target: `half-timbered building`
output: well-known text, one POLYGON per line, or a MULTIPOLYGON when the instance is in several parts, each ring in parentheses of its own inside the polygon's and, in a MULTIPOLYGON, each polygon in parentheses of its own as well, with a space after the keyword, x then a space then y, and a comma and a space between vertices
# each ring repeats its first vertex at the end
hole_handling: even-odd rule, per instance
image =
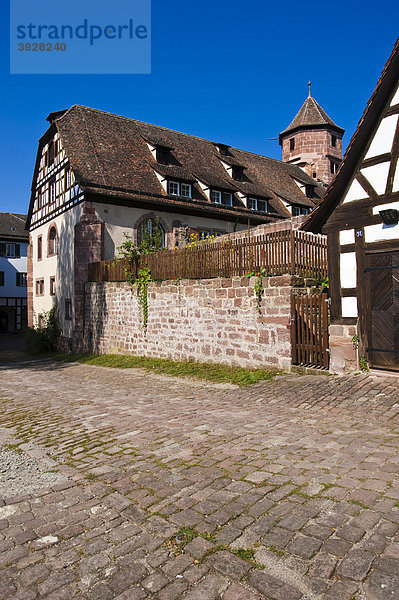
POLYGON ((365 367, 367 361, 370 367, 399 370, 399 133, 399 41, 397 41, 349 145, 339 172, 327 191, 326 196, 304 225, 307 230, 326 233, 328 237, 329 268, 331 299, 331 316, 330 339, 331 367, 333 371, 345 371, 357 368, 358 358, 365 367))
POLYGON ((27 327, 27 259, 28 233, 25 228, 26 215, 13 213, 0 213, 0 332, 17 332, 27 327))
POLYGON ((48 118, 50 126, 39 142, 27 226, 30 232, 28 300, 30 324, 38 323, 41 316, 57 303, 64 337, 71 341, 80 329, 83 284, 87 280, 87 263, 114 258, 126 232, 138 243, 156 224, 162 235, 162 245, 169 248, 183 244, 191 233, 196 232, 200 238, 242 230, 250 226, 290 219, 296 214, 306 214, 312 211, 324 190, 299 167, 218 143, 82 106, 74 106, 67 110, 51 113, 48 118))

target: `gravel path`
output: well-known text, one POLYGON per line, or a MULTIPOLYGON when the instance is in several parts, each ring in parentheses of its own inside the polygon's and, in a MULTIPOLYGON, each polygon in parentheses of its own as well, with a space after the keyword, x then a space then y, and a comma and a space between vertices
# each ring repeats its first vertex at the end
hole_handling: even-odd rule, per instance
POLYGON ((0 498, 5 500, 18 495, 31 494, 39 489, 48 488, 66 481, 65 477, 57 472, 54 468, 55 462, 50 459, 41 449, 35 448, 33 444, 20 444, 4 429, 0 427, 0 498))

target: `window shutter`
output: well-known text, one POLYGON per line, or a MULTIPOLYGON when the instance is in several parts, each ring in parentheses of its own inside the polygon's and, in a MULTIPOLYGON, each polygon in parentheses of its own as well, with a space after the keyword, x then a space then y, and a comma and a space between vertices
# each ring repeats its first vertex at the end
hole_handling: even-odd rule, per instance
POLYGON ((0 243, 0 255, 1 257, 5 257, 6 255, 6 244, 4 243, 0 243))
POLYGON ((16 273, 16 286, 19 287, 20 287, 20 273, 16 273))
POLYGON ((15 256, 16 258, 20 258, 20 244, 15 244, 15 256))
POLYGON ((4 286, 4 271, 0 271, 0 286, 4 286))

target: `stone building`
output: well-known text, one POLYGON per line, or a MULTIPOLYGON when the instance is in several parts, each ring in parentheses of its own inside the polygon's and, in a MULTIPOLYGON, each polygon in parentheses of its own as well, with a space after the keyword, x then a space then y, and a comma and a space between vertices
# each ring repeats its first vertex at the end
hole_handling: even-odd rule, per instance
POLYGON ((70 341, 81 333, 83 288, 87 277, 88 263, 113 258, 127 231, 136 243, 152 232, 155 222, 161 231, 162 245, 169 248, 182 243, 190 232, 196 232, 200 238, 244 230, 251 226, 291 219, 295 214, 307 214, 313 209, 323 193, 323 188, 299 167, 218 143, 82 106, 73 106, 69 109, 53 113, 48 116, 49 127, 40 140, 33 178, 31 199, 27 221, 30 236, 28 278, 29 323, 33 324, 56 303, 59 311, 63 337, 70 341))
POLYGON ((322 184, 326 185, 330 183, 337 172, 342 159, 342 138, 345 130, 336 125, 312 96, 309 82, 309 95, 291 123, 279 136, 279 141, 282 148, 282 161, 298 166, 306 172, 312 178, 322 184))

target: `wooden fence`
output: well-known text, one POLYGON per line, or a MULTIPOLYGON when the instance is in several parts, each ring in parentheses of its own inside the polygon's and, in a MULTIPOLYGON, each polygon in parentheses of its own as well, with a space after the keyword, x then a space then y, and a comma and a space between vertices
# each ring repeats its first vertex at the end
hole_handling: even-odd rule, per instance
POLYGON ((242 276, 251 271, 258 272, 263 268, 266 275, 292 274, 324 280, 327 276, 327 246, 325 237, 295 230, 288 230, 265 234, 256 238, 246 238, 217 241, 213 243, 202 243, 195 246, 172 250, 166 250, 143 256, 134 264, 126 260, 116 261, 116 259, 89 264, 89 281, 125 281, 125 269, 129 269, 134 275, 142 265, 150 268, 153 280, 162 280, 176 278, 191 279, 242 276))
POLYGON ((293 296, 293 315, 294 319, 293 328, 293 333, 292 356, 293 364, 328 368, 329 364, 328 341, 328 303, 326 294, 319 295, 297 295, 293 296))

